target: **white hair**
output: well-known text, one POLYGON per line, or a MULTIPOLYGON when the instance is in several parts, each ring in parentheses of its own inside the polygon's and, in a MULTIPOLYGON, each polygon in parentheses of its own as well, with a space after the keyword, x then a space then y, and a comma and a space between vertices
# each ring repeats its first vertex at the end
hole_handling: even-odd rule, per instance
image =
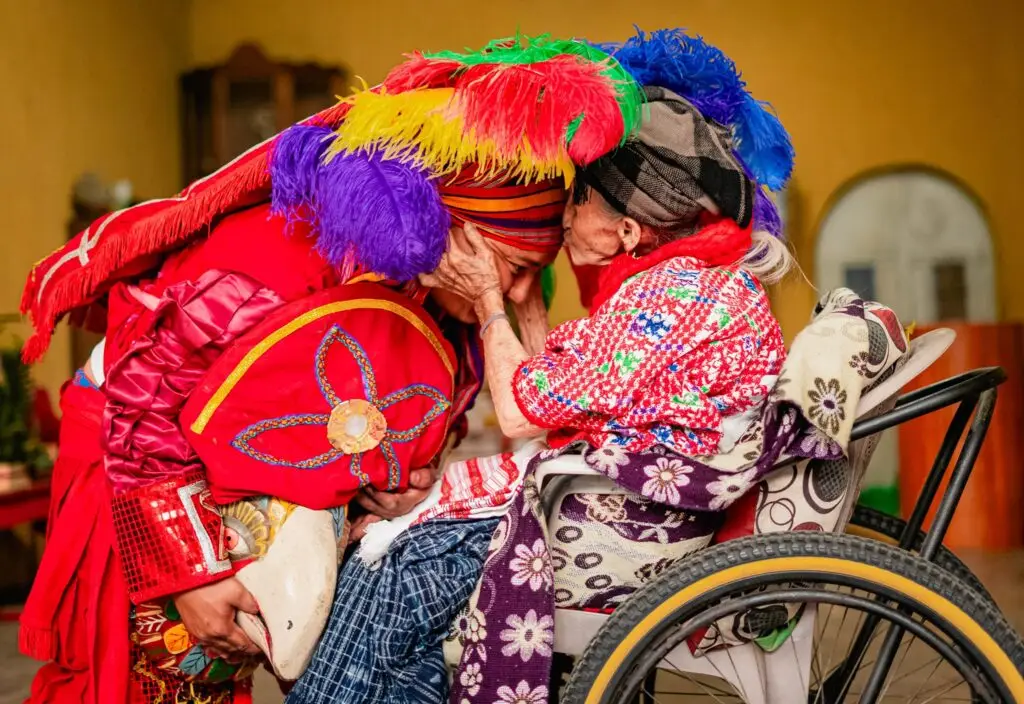
POLYGON ((763 230, 754 232, 752 236, 752 245, 741 262, 743 268, 765 284, 773 284, 782 280, 794 266, 799 268, 787 244, 780 239, 763 230))

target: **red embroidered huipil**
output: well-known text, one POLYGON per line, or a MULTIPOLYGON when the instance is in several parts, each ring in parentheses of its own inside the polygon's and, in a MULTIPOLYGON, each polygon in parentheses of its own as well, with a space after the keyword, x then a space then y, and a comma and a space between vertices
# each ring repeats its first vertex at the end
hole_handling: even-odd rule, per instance
POLYGON ((523 362, 514 379, 514 391, 522 413, 536 425, 554 430, 572 428, 553 440, 584 439, 594 446, 613 444, 634 452, 659 443, 685 455, 711 454, 734 444, 764 403, 786 358, 783 338, 762 285, 738 265, 715 262, 716 256, 731 261, 749 245, 749 233, 725 219, 690 237, 665 246, 638 260, 622 255, 604 272, 591 317, 562 323, 549 334, 544 352, 523 362), (707 248, 706 242, 732 243, 738 246, 730 257, 731 246, 707 248))
MULTIPOLYGON (((209 477, 182 413, 211 369, 239 339, 295 302, 316 301, 316 292, 339 284, 330 268, 316 253, 302 231, 284 237, 282 219, 269 217, 268 206, 262 205, 223 218, 206 240, 171 257, 152 280, 137 285, 119 284, 111 291, 106 362, 105 465, 112 492, 117 541, 132 601, 138 603, 191 589, 229 576, 234 570, 224 551, 222 523, 215 504, 236 499, 242 487, 256 494, 286 494, 285 498, 317 509, 342 501, 353 492, 350 472, 308 474, 308 487, 275 465, 259 476, 247 468, 244 477, 209 477)), ((432 393, 441 394, 452 409, 443 421, 448 426, 466 409, 465 397, 476 391, 476 374, 467 372, 464 353, 445 342, 455 373, 446 392, 440 382, 432 393)), ((298 382, 316 387, 314 344, 308 356, 285 361, 298 382)), ((205 452, 231 452, 232 438, 205 434, 215 441, 205 452)), ((383 298, 395 297, 378 284, 356 284, 364 298, 378 290, 383 298)), ((260 392, 244 379, 233 387, 235 396, 260 392)), ((331 411, 308 402, 297 412, 320 414, 331 411)), ((230 410, 240 404, 229 401, 217 418, 242 417, 230 410)), ((272 433, 251 440, 259 447, 277 443, 272 433)), ((284 414, 297 399, 294 394, 283 397, 278 405, 284 414)), ((310 440, 323 434, 323 423, 309 428, 310 440)), ((368 351, 379 370, 381 366, 381 349, 368 351)), ((265 389, 260 399, 272 400, 276 389, 265 389)), ((383 375, 378 382, 384 397, 389 379, 383 375)), ((286 344, 299 344, 299 334, 290 334, 286 344)), ((254 460, 239 452, 239 466, 254 460)), ((380 489, 404 486, 405 473, 393 487, 382 485, 380 489)), ((406 305, 419 308, 412 300, 404 299, 406 305)), ((364 325, 364 346, 369 329, 364 325)))

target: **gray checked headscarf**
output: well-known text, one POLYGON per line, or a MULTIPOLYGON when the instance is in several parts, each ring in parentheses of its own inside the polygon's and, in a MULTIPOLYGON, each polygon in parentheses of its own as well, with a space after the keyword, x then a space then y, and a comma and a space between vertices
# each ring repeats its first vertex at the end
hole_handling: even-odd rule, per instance
POLYGON ((669 90, 658 87, 645 87, 647 102, 644 118, 638 134, 619 148, 578 171, 576 184, 590 186, 603 196, 616 210, 644 224, 680 236, 691 234, 698 229, 700 215, 705 211, 731 218, 744 228, 751 223, 756 184, 746 173, 733 151, 732 135, 726 127, 704 118, 691 103, 669 90))

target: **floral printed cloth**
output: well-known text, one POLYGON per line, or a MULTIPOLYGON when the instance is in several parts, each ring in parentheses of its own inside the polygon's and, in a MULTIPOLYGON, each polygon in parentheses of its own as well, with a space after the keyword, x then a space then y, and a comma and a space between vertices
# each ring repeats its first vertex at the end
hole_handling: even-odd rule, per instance
MULTIPOLYGON (((729 451, 683 456, 660 444, 633 452, 614 442, 596 446, 583 442, 544 452, 533 458, 520 495, 495 531, 478 589, 450 637, 462 652, 449 701, 453 704, 539 704, 548 700, 553 649, 555 603, 567 601, 555 566, 571 556, 551 553, 552 542, 533 470, 543 461, 571 451, 581 451, 585 462, 629 491, 637 507, 659 504, 665 517, 681 512, 704 516, 725 510, 788 459, 842 460, 847 456, 857 403, 865 388, 892 373, 907 348, 906 338, 892 312, 876 304, 867 305, 850 290, 840 289, 825 296, 818 305, 811 323, 795 340, 780 377, 763 410, 729 451), (871 333, 872 326, 885 328, 881 342, 871 333)), ((624 595, 611 590, 585 596, 587 608, 614 606, 624 595)), ((682 554, 692 553, 692 539, 701 537, 691 533, 679 542, 682 554)), ((640 536, 620 535, 624 550, 630 551, 640 536)), ((587 509, 562 502, 561 519, 564 528, 566 513, 587 509)), ((704 520, 698 526, 709 537, 715 528, 704 520)), ((656 560, 647 566, 647 572, 665 568, 656 560)), ((578 605, 582 591, 569 589, 578 605)), ((607 504, 602 509, 619 510, 607 504)))
POLYGON ((513 381, 519 409, 535 424, 550 429, 572 428, 574 437, 596 447, 611 444, 634 452, 660 444, 684 455, 717 453, 724 442, 727 449, 759 413, 785 359, 784 340, 761 283, 737 266, 709 268, 693 257, 672 257, 626 280, 590 317, 564 323, 549 334, 544 352, 522 363, 513 381))
POLYGON ((666 507, 646 498, 615 488, 582 493, 570 483, 549 504, 549 548, 554 569, 555 603, 558 608, 609 610, 645 584, 653 580, 676 561, 708 546, 723 517, 718 513, 685 511, 666 507))
MULTIPOLYGON (((834 459, 814 457, 783 466, 769 473, 758 485, 730 507, 724 524, 713 537, 715 543, 749 535, 798 530, 827 531, 842 530, 852 513, 861 481, 879 439, 878 434, 850 443, 844 456, 834 459)), ((850 369, 863 379, 865 393, 885 381, 908 360, 909 344, 902 326, 891 309, 874 302, 864 302, 864 316, 867 332, 867 350, 857 353, 849 362, 850 369)), ((691 649, 697 654, 721 646, 756 641, 763 646, 766 639, 775 647, 782 642, 779 637, 792 629, 800 605, 778 604, 759 607, 756 614, 747 611, 730 614, 690 640, 691 649)), ((805 404, 821 425, 834 429, 854 420, 847 412, 846 388, 842 380, 827 379, 807 373, 803 391, 805 404)), ((836 327, 817 327, 807 329, 812 335, 861 334, 861 327, 847 328, 839 317, 832 317, 836 327)), ((803 440, 804 455, 814 453, 816 446, 823 454, 831 441, 826 433, 814 432, 803 440)), ((890 411, 897 399, 893 395, 859 418, 865 419, 890 411)), ((841 291, 819 304, 819 311, 829 300, 836 304, 845 299, 841 291)), ((794 353, 801 353, 814 348, 809 344, 794 344, 794 353)), ((816 360, 805 360, 798 368, 805 371, 813 369, 816 360)), ((797 383, 790 381, 786 387, 794 394, 800 389, 797 383)))

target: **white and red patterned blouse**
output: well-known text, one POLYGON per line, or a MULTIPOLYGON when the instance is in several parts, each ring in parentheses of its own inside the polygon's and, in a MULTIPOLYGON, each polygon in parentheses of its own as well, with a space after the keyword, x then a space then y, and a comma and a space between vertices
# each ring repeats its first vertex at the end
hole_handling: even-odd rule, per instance
POLYGON ((759 414, 785 360, 784 340, 762 285, 737 264, 712 268, 693 256, 665 256, 665 252, 650 267, 625 279, 589 317, 561 324, 548 336, 544 352, 523 362, 514 378, 514 391, 522 412, 533 424, 555 430, 562 441, 584 439, 597 448, 610 443, 632 452, 660 444, 685 455, 707 455, 730 449, 759 414))

